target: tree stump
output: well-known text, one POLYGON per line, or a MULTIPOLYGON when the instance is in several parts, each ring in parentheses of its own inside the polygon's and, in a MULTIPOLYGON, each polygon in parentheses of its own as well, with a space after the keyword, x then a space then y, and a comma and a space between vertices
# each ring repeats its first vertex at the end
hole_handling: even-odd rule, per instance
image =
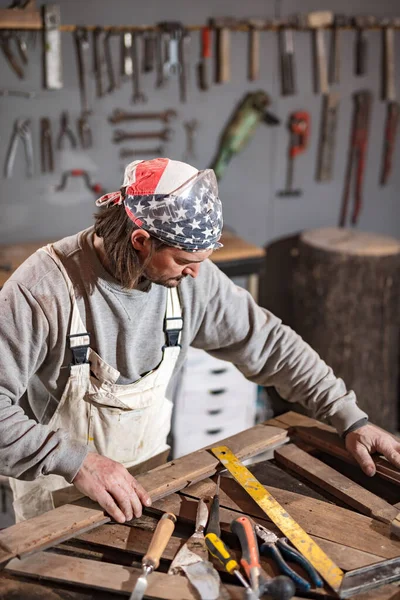
POLYGON ((344 380, 348 388, 355 391, 359 406, 369 414, 370 421, 392 432, 398 431, 399 337, 399 292, 400 242, 392 238, 341 228, 325 228, 302 232, 299 242, 299 252, 293 274, 294 328, 320 355, 333 370, 336 375, 344 380))

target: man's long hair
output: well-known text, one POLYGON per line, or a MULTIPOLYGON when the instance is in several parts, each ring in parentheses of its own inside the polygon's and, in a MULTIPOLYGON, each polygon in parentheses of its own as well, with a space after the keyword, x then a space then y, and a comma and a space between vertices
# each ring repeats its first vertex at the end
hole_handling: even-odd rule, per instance
POLYGON ((98 237, 102 238, 105 252, 109 262, 112 274, 120 283, 123 288, 128 289, 133 289, 143 276, 150 261, 155 252, 160 250, 167 245, 152 236, 150 238, 152 243, 149 255, 145 262, 141 263, 137 254, 132 245, 131 236, 133 231, 138 228, 129 218, 126 213, 123 205, 116 205, 102 209, 99 213, 94 215, 95 219, 94 231, 98 237))

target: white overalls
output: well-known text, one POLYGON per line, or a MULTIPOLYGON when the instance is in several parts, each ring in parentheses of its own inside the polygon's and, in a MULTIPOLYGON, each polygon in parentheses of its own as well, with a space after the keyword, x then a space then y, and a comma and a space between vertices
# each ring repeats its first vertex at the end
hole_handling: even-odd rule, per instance
MULTIPOLYGON (((172 402, 166 398, 166 389, 173 373, 180 350, 180 341, 183 322, 178 292, 175 288, 168 289, 164 326, 166 340, 161 361, 157 367, 133 383, 126 385, 115 384, 121 374, 101 358, 90 346, 90 337, 81 319, 72 283, 52 244, 40 250, 47 252, 57 265, 64 277, 70 294, 72 308, 69 343, 73 356, 69 378, 58 406, 48 425, 53 430, 60 428, 68 431, 70 436, 88 445, 89 449, 119 462, 128 467, 138 464, 168 449, 166 441, 171 426, 172 402)), ((51 492, 69 484, 62 476, 50 474, 31 481, 9 479, 14 495, 14 508, 17 522, 37 515, 54 508, 51 492)))

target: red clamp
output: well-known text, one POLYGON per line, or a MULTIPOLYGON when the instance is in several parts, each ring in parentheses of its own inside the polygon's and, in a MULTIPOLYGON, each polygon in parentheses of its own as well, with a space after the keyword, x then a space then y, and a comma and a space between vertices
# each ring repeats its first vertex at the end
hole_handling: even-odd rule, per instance
POLYGON ((102 186, 98 183, 92 183, 88 172, 84 170, 80 169, 72 169, 74 170, 65 171, 62 175, 60 183, 56 188, 56 191, 61 191, 66 188, 67 182, 69 177, 82 177, 86 185, 94 194, 99 195, 103 194, 104 190, 102 186))

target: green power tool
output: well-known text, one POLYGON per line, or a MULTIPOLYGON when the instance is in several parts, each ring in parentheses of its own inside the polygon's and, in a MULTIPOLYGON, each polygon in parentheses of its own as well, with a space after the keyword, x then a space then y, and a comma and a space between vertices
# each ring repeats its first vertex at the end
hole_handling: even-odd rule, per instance
POLYGON ((263 122, 268 125, 277 125, 281 122, 277 117, 266 110, 267 107, 270 103, 270 99, 267 93, 262 90, 248 93, 236 109, 221 136, 217 154, 210 168, 214 169, 217 179, 220 180, 226 168, 232 157, 243 149, 251 139, 259 123, 263 122))

